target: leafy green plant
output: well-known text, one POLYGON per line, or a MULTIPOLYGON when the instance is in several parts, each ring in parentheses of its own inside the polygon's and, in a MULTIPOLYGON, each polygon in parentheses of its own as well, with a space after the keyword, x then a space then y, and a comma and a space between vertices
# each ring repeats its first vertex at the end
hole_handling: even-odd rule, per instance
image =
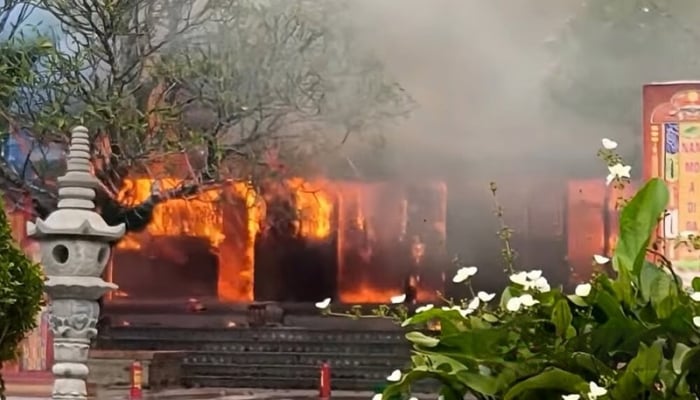
MULTIPOLYGON (((36 317, 40 310, 44 284, 44 278, 40 266, 32 262, 16 245, 11 235, 11 229, 8 223, 5 213, 0 211, 0 368, 3 362, 13 361, 16 357, 19 345, 28 333, 36 327, 36 317)), ((5 400, 5 391, 4 382, 0 374, 0 399, 5 400)), ((0 199, 0 210, 4 208, 0 199)))
MULTIPOLYGON (((596 254, 592 260, 601 267, 607 266, 610 272, 599 271, 569 294, 551 286, 540 270, 515 270, 510 259, 506 270, 510 281, 497 302, 494 294, 472 291, 470 281, 477 272, 477 267, 461 267, 452 282, 468 285, 473 298, 455 302, 447 300, 444 306, 423 305, 407 318, 402 318, 405 307, 395 308, 387 306, 381 314, 397 318, 409 331, 405 336, 413 345, 410 369, 393 372, 387 379, 391 383, 376 400, 407 396, 416 382, 432 378, 440 383, 440 394, 444 400, 458 400, 469 394, 478 399, 527 400, 565 399, 572 400, 696 399, 700 391, 700 374, 694 366, 700 359, 700 279, 696 278, 689 289, 685 289, 667 261, 657 266, 646 257, 659 219, 663 215, 669 196, 665 183, 653 178, 643 186, 631 200, 620 202, 619 238, 612 258, 596 254), (439 330, 426 329, 438 323, 439 330)), ((599 154, 609 166, 608 184, 622 186, 629 181, 629 170, 612 151, 617 144, 608 140, 599 154)), ((326 302, 317 305, 331 315, 330 305, 326 302)))

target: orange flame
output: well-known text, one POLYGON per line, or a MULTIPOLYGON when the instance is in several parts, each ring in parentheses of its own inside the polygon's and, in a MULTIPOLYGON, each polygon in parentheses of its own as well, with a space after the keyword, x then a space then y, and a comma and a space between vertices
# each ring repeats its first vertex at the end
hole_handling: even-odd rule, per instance
MULTIPOLYGON (((199 193, 191 199, 172 199, 158 205, 154 209, 152 220, 143 232, 128 234, 117 244, 116 248, 126 250, 147 250, 147 244, 150 236, 190 236, 208 239, 213 249, 221 254, 227 238, 224 233, 222 207, 228 206, 221 201, 222 190, 214 189, 199 193)), ((244 201, 246 212, 246 232, 236 232, 235 234, 244 236, 245 247, 242 254, 232 257, 219 257, 219 270, 218 295, 221 300, 234 301, 249 301, 253 299, 254 246, 256 236, 260 229, 260 222, 264 214, 264 208, 255 191, 244 182, 235 182, 231 187, 233 194, 244 201)), ((152 179, 128 179, 117 198, 124 205, 136 205, 146 200, 151 193, 152 179)), ((175 179, 164 179, 159 181, 162 190, 176 188, 180 181, 175 179)))
MULTIPOLYGON (((218 201, 220 197, 219 191, 210 190, 199 194, 193 200, 175 199, 160 204, 155 208, 152 221, 146 228, 145 233, 155 236, 165 235, 174 236, 191 236, 208 238, 213 247, 217 247, 225 238, 220 228, 221 222, 221 214, 218 208, 218 201), (194 214, 198 218, 191 218, 194 214)), ((145 201, 151 195, 151 187, 154 181, 147 179, 133 179, 125 181, 124 186, 117 197, 121 204, 133 206, 145 201)), ((126 249, 140 249, 142 242, 139 237, 143 234, 130 234, 117 244, 117 248, 126 249)), ((162 189, 166 190, 175 188, 181 181, 174 179, 164 179, 159 181, 162 189)))
MULTIPOLYGON (((277 198, 288 199, 295 209, 293 223, 297 234, 322 246, 337 246, 339 295, 341 301, 348 303, 383 303, 406 290, 406 279, 418 272, 409 269, 425 261, 427 254, 435 254, 435 241, 426 241, 435 234, 409 228, 408 201, 404 192, 392 185, 338 182, 329 182, 319 179, 310 182, 297 177, 266 185, 264 199, 248 183, 236 182, 225 188, 208 190, 187 199, 172 199, 160 204, 154 209, 152 221, 143 232, 129 234, 115 246, 117 250, 155 251, 150 238, 166 236, 187 236, 203 238, 209 241, 212 251, 218 255, 218 272, 217 293, 220 300, 231 302, 254 300, 255 242, 264 231, 261 223, 270 217, 265 203, 277 198)), ((136 205, 148 198, 151 193, 152 179, 129 179, 117 197, 123 205, 136 205)), ((430 288, 420 279, 414 279, 416 299, 423 301, 435 299, 435 288, 430 288)), ((162 190, 174 188, 181 182, 176 179, 164 179, 159 181, 162 190)), ((438 217, 429 219, 432 223, 444 224, 442 210, 437 210, 438 217)), ((188 251, 174 246, 171 253, 188 251)), ((159 248, 159 255, 167 250, 159 248)), ((337 267, 329 263, 328 268, 337 267)))
POLYGON ((314 182, 312 185, 299 178, 294 178, 287 181, 287 186, 293 191, 295 203, 297 210, 297 217, 295 223, 296 229, 303 237, 320 240, 326 239, 331 235, 332 225, 332 219, 334 208, 333 200, 327 186, 322 182, 314 182))

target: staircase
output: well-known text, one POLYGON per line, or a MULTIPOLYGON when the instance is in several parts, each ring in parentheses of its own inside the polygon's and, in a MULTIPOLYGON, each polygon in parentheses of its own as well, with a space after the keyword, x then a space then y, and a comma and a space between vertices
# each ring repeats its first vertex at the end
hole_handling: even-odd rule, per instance
POLYGON ((109 350, 180 350, 186 352, 182 370, 183 384, 187 386, 216 387, 242 387, 279 389, 318 389, 320 364, 325 361, 331 365, 333 390, 371 390, 386 383, 386 377, 395 369, 404 367, 409 360, 409 347, 400 330, 347 330, 286 327, 272 328, 181 328, 124 326, 111 328, 99 339, 98 348, 109 350))

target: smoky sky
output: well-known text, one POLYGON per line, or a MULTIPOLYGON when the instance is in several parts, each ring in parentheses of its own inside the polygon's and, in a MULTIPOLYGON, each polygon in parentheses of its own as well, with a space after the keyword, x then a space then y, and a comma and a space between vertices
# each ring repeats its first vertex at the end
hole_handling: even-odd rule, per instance
MULTIPOLYGON (((595 175, 604 173, 594 157, 601 137, 616 137, 616 129, 592 120, 582 120, 569 110, 560 109, 548 100, 545 81, 558 57, 546 46, 581 5, 579 1, 537 0, 352 0, 346 16, 355 38, 383 63, 389 76, 407 90, 417 105, 409 117, 383 128, 386 146, 372 154, 372 158, 381 160, 381 167, 399 174, 435 176, 479 174, 487 179, 528 169, 563 174, 595 175)), ((42 20, 44 29, 53 25, 44 12, 36 11, 28 23, 32 24, 42 20)), ((360 175, 370 167, 363 168, 362 157, 354 157, 360 175)), ((351 143, 346 153, 353 152, 351 143)), ((69 49, 69 45, 62 43, 62 48, 69 49)))
POLYGON ((524 168, 548 172, 579 174, 596 174, 601 164, 594 158, 601 137, 614 135, 610 128, 592 121, 581 121, 571 111, 559 109, 548 100, 545 84, 546 77, 557 59, 547 45, 581 4, 575 1, 481 0, 354 0, 352 4, 351 19, 359 39, 383 61, 389 73, 413 96, 417 106, 409 118, 386 129, 387 143, 382 156, 396 169, 410 174, 419 173, 430 175, 461 174, 498 175, 516 173, 524 168))

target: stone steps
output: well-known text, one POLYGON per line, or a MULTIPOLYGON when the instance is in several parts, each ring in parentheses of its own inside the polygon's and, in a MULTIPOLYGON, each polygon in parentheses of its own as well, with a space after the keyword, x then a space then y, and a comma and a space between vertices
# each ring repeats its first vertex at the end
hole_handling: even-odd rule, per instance
POLYGON ((209 365, 213 359, 219 364, 254 365, 268 365, 293 366, 297 367, 306 366, 318 367, 320 362, 327 361, 332 367, 345 368, 359 368, 364 367, 375 368, 396 368, 397 363, 402 363, 406 361, 406 353, 396 354, 350 354, 299 352, 288 353, 284 352, 273 353, 267 352, 220 352, 190 351, 185 358, 185 364, 192 365, 209 365))
POLYGON ((112 327, 99 342, 100 348, 128 350, 180 350, 185 352, 182 368, 183 383, 189 386, 204 387, 237 387, 301 389, 314 389, 318 387, 320 364, 326 362, 330 363, 334 390, 372 390, 379 385, 386 385, 386 376, 409 361, 409 347, 401 330, 319 330, 287 327, 250 329, 242 328, 233 329, 142 327, 112 327))
MULTIPOLYGON (((319 366, 298 366, 292 367, 285 365, 261 364, 237 364, 195 365, 190 364, 185 366, 188 375, 217 376, 245 377, 258 378, 273 378, 277 377, 291 379, 318 380, 319 376, 319 366)), ((372 367, 354 368, 346 367, 332 368, 331 373, 333 378, 344 379, 368 379, 381 382, 395 369, 404 365, 400 364, 389 367, 372 367)))
MULTIPOLYGON (((291 387, 304 390, 318 390, 319 383, 318 379, 313 380, 305 379, 301 380, 292 378, 270 377, 232 377, 228 375, 223 376, 205 375, 193 375, 185 378, 185 385, 189 387, 199 387, 248 388, 263 387, 267 389, 287 389, 291 387)), ((332 388, 336 390, 352 390, 371 391, 380 386, 376 380, 366 379, 344 379, 332 378, 332 388)))

